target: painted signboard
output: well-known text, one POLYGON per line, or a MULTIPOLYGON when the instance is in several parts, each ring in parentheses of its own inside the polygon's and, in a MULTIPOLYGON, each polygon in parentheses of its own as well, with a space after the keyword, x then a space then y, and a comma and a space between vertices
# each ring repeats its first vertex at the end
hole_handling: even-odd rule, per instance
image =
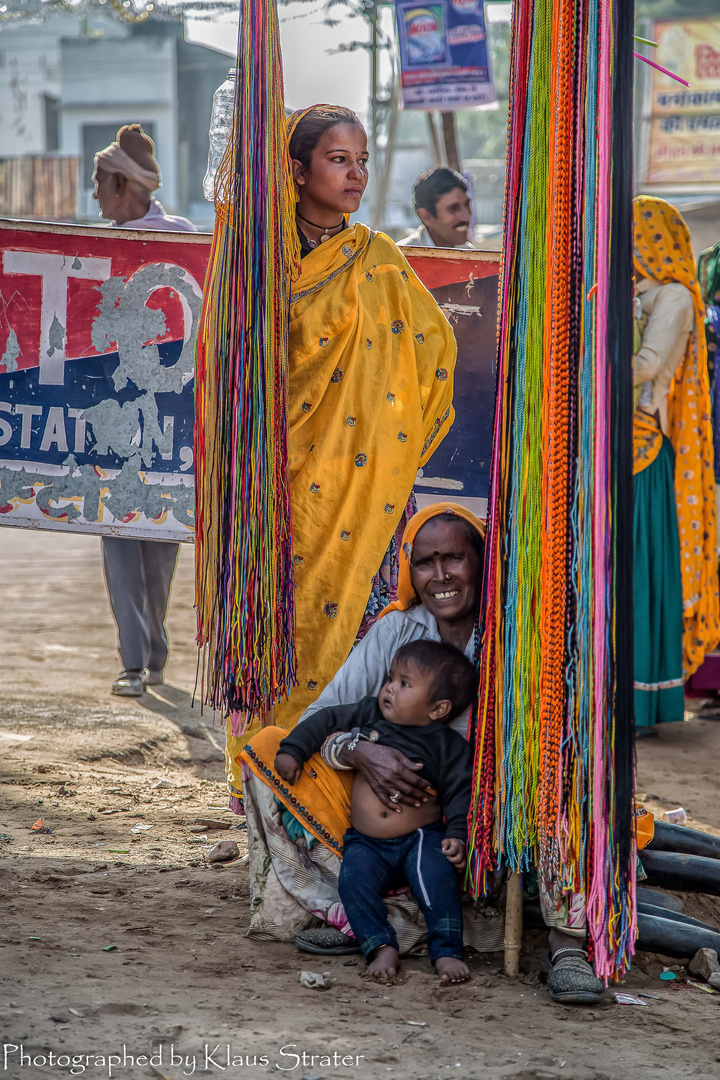
MULTIPOLYGON (((193 417, 193 342, 211 236, 50 225, 0 220, 0 524, 168 540, 193 540, 194 520, 193 417)), ((486 496, 493 400, 498 261, 497 253, 406 249, 414 268, 447 313, 460 344, 455 399, 457 418, 454 427, 417 481, 419 502, 440 496, 459 498, 480 511, 486 496)))
POLYGON ((655 69, 649 79, 649 101, 650 129, 646 181, 648 185, 684 185, 720 184, 720 17, 686 21, 659 21, 654 24, 653 39, 659 44, 650 57, 691 84, 688 89, 655 69))
POLYGON ((12 222, 1 222, 0 297, 0 520, 5 524, 170 539, 192 539, 194 500, 192 442, 193 416, 193 341, 210 238, 189 234, 180 241, 177 235, 12 222))
POLYGON ((449 111, 493 104, 496 99, 488 49, 482 0, 439 0, 426 4, 405 0, 395 0, 400 50, 402 99, 404 108, 449 111))
POLYGON ((495 395, 495 371, 499 270, 499 253, 464 250, 402 248, 416 272, 445 312, 453 328, 458 345, 458 360, 455 374, 454 403, 456 415, 453 427, 416 480, 415 492, 419 506, 445 498, 461 502, 481 516, 485 516, 489 477, 495 395))

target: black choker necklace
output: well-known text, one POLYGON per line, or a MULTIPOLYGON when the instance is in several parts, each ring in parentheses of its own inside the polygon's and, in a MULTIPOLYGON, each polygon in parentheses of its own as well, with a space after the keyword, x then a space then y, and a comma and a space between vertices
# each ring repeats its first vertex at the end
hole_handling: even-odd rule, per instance
MULTIPOLYGON (((330 239, 330 231, 341 229, 344 221, 344 217, 342 218, 340 223, 336 226, 328 227, 317 225, 305 218, 296 210, 297 217, 301 220, 315 228, 320 230, 325 229, 318 242, 322 243, 330 239)), ((312 247, 316 246, 317 242, 312 241, 308 237, 308 242, 312 247)))

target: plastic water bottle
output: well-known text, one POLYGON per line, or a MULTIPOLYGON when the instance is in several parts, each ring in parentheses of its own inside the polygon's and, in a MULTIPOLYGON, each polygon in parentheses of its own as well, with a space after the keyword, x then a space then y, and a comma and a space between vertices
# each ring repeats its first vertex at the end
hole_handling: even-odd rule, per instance
POLYGON ((203 182, 203 193, 206 200, 212 203, 215 197, 215 178, 226 149, 232 129, 237 69, 229 69, 226 80, 214 92, 209 133, 209 150, 207 170, 203 182))

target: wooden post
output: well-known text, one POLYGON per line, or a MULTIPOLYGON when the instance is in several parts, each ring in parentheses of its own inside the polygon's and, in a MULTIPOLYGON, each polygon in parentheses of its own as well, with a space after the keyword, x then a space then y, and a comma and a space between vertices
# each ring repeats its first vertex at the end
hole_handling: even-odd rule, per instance
POLYGON ((522 906, 522 881, 520 873, 514 872, 508 876, 507 885, 505 923, 504 942, 504 961, 505 973, 509 976, 517 976, 519 972, 519 963, 522 938, 523 913, 522 906))
POLYGON ((378 125, 378 9, 377 3, 370 1, 363 5, 364 9, 363 14, 371 21, 371 41, 370 45, 371 61, 370 91, 371 97, 371 150, 373 155, 377 155, 378 125))
POLYGON ((384 153, 382 169, 378 173, 376 170, 377 185, 371 217, 372 229, 381 229, 385 212, 390 177, 392 168, 395 145, 400 97, 400 87, 397 83, 393 91, 388 122, 387 141, 384 153))
POLYGON ((262 727, 264 728, 268 726, 275 726, 276 722, 276 706, 274 703, 268 712, 263 715, 262 722, 262 727))
POLYGON ((448 167, 458 172, 461 172, 461 166, 457 142, 455 122, 455 114, 451 112, 443 112, 441 115, 444 141, 445 145, 445 154, 448 167))
POLYGON ((430 145, 433 162, 433 165, 440 166, 442 163, 442 158, 439 141, 434 119, 434 115, 431 111, 427 111, 426 116, 430 140, 430 145))

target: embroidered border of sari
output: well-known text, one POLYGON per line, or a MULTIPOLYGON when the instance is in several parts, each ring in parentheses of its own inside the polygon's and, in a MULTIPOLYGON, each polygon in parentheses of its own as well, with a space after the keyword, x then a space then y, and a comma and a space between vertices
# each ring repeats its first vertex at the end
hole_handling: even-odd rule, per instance
POLYGON ((273 770, 274 760, 282 740, 288 734, 287 730, 277 727, 266 727, 252 739, 235 759, 237 764, 245 763, 263 783, 269 786, 278 799, 308 831, 330 850, 338 855, 342 854, 344 834, 350 826, 350 799, 354 776, 353 771, 336 771, 329 768, 318 754, 314 754, 305 764, 300 779, 291 787, 273 770))

